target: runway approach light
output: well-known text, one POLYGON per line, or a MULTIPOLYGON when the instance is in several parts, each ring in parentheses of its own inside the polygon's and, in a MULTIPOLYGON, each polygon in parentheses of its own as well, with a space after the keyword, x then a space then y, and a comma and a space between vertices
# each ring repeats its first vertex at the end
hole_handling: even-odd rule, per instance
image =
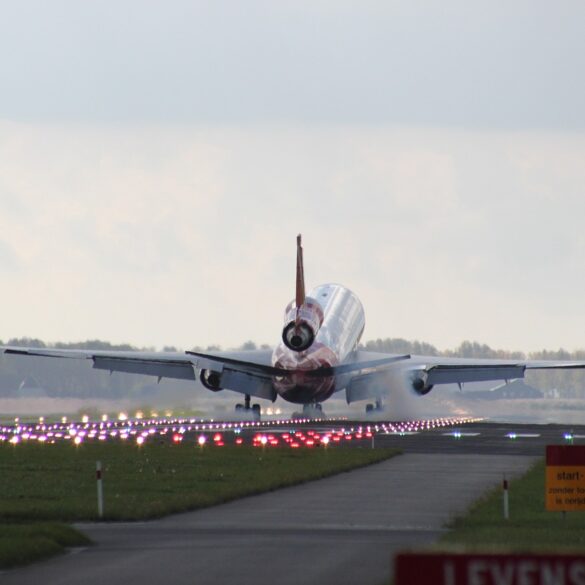
POLYGON ((204 435, 200 435, 197 440, 200 447, 204 446, 207 440, 206 436, 204 435))

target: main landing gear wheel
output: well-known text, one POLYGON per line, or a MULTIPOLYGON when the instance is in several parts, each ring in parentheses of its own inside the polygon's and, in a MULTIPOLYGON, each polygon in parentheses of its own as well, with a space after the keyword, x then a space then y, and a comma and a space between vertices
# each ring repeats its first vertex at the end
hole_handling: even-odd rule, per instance
POLYGON ((293 419, 311 419, 324 418, 325 416, 322 408, 322 404, 318 403, 312 403, 308 404, 304 404, 302 412, 294 412, 292 416, 293 419))
POLYGON ((244 416, 247 418, 251 418, 254 420, 261 420, 261 405, 256 403, 252 405, 249 403, 251 402, 250 395, 245 395, 245 400, 244 404, 240 403, 236 404, 235 408, 235 412, 240 416, 244 416))
POLYGON ((372 415, 378 413, 380 413, 384 411, 384 406, 383 402, 381 398, 378 398, 374 404, 371 403, 366 405, 365 411, 367 415, 372 415))

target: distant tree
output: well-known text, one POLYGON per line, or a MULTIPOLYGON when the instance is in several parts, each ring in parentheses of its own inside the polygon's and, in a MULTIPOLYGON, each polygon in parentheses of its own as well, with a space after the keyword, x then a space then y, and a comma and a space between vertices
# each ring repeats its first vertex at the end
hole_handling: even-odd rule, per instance
POLYGON ((12 346, 28 347, 32 347, 45 348, 46 344, 42 341, 35 338, 24 337, 22 338, 14 338, 9 340, 7 345, 12 346))
POLYGON ((162 350, 163 352, 176 353, 182 351, 180 350, 174 346, 164 346, 162 350))
POLYGON ((414 341, 410 341, 400 338, 388 338, 382 339, 370 340, 360 347, 368 351, 386 353, 404 353, 422 355, 439 355, 438 350, 432 345, 424 342, 414 341))

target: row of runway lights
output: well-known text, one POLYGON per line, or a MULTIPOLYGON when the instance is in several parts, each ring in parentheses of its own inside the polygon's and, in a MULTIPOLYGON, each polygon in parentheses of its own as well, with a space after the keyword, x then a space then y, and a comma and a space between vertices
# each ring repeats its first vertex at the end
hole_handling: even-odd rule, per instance
MULTIPOLYGON (((60 423, 46 424, 42 422, 35 424, 18 424, 0 427, 0 442, 6 441, 16 443, 21 439, 45 442, 49 439, 60 439, 67 440, 75 437, 77 442, 85 438, 103 440, 110 438, 128 439, 132 435, 139 435, 145 437, 149 435, 161 434, 166 435, 169 429, 173 432, 182 433, 196 431, 206 431, 241 432, 241 430, 250 430, 291 423, 287 420, 221 422, 205 421, 201 419, 181 419, 157 418, 148 420, 142 419, 104 422, 60 423)), ((295 420, 295 423, 302 424, 316 421, 308 419, 295 420)), ((321 420, 316 422, 325 422, 321 420)))
MULTIPOLYGON (((292 448, 320 446, 324 446, 354 439, 371 439, 374 434, 371 430, 352 433, 344 430, 321 433, 314 431, 293 431, 289 433, 271 434, 255 433, 249 443, 256 447, 282 446, 287 445, 292 448)), ((81 445, 86 440, 106 441, 108 437, 102 434, 98 435, 81 431, 77 434, 63 435, 49 433, 39 436, 26 433, 19 435, 14 435, 9 439, 4 436, 0 436, 0 440, 15 445, 28 441, 35 441, 52 444, 59 440, 70 441, 77 445, 81 445)), ((227 441, 236 445, 243 445, 246 440, 237 431, 233 431, 235 438, 232 442, 224 433, 215 432, 209 435, 202 433, 198 434, 195 440, 195 444, 201 447, 208 445, 219 447, 224 446, 227 441)), ((153 429, 139 433, 133 431, 116 435, 121 440, 133 439, 138 446, 145 444, 149 439, 163 437, 170 433, 168 429, 157 432, 153 429)), ((171 434, 171 442, 177 444, 182 443, 186 437, 180 430, 171 434)), ((112 438, 116 437, 113 433, 112 438)))
MULTIPOLYGON (((61 441, 70 441, 78 445, 87 440, 134 440, 139 446, 150 440, 155 440, 170 436, 173 443, 182 443, 186 433, 197 433, 196 443, 201 446, 208 444, 223 446, 226 438, 225 434, 233 433, 235 437, 234 444, 239 445, 244 443, 244 439, 241 435, 242 431, 251 431, 278 426, 291 426, 291 420, 267 421, 248 421, 216 423, 182 419, 153 419, 148 421, 140 420, 136 421, 89 423, 65 425, 61 423, 50 425, 40 424, 7 426, 0 428, 0 442, 6 442, 15 445, 25 441, 34 441, 51 444, 61 441)), ((377 433, 402 435, 473 422, 478 419, 462 418, 440 418, 427 420, 398 422, 382 422, 375 424, 319 432, 313 431, 301 431, 281 432, 276 435, 257 432, 253 436, 251 443, 256 446, 274 446, 285 444, 295 448, 302 446, 326 445, 353 439, 371 439, 377 433)), ((303 419, 293 421, 296 426, 311 424, 331 423, 331 419, 303 419)))

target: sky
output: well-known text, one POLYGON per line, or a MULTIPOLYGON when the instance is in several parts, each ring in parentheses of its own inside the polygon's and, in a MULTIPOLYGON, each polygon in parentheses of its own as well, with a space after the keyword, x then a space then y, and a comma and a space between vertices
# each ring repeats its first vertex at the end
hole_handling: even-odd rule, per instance
POLYGON ((272 344, 279 340, 285 306, 294 295, 295 236, 303 233, 307 285, 341 282, 361 297, 366 313, 365 340, 390 337, 424 340, 446 350, 466 339, 512 350, 585 348, 585 75, 585 4, 579 1, 301 1, 57 1, 0 1, 0 289, 2 294, 0 340, 26 336, 52 341, 106 340, 153 347, 236 346, 247 340, 272 344))

